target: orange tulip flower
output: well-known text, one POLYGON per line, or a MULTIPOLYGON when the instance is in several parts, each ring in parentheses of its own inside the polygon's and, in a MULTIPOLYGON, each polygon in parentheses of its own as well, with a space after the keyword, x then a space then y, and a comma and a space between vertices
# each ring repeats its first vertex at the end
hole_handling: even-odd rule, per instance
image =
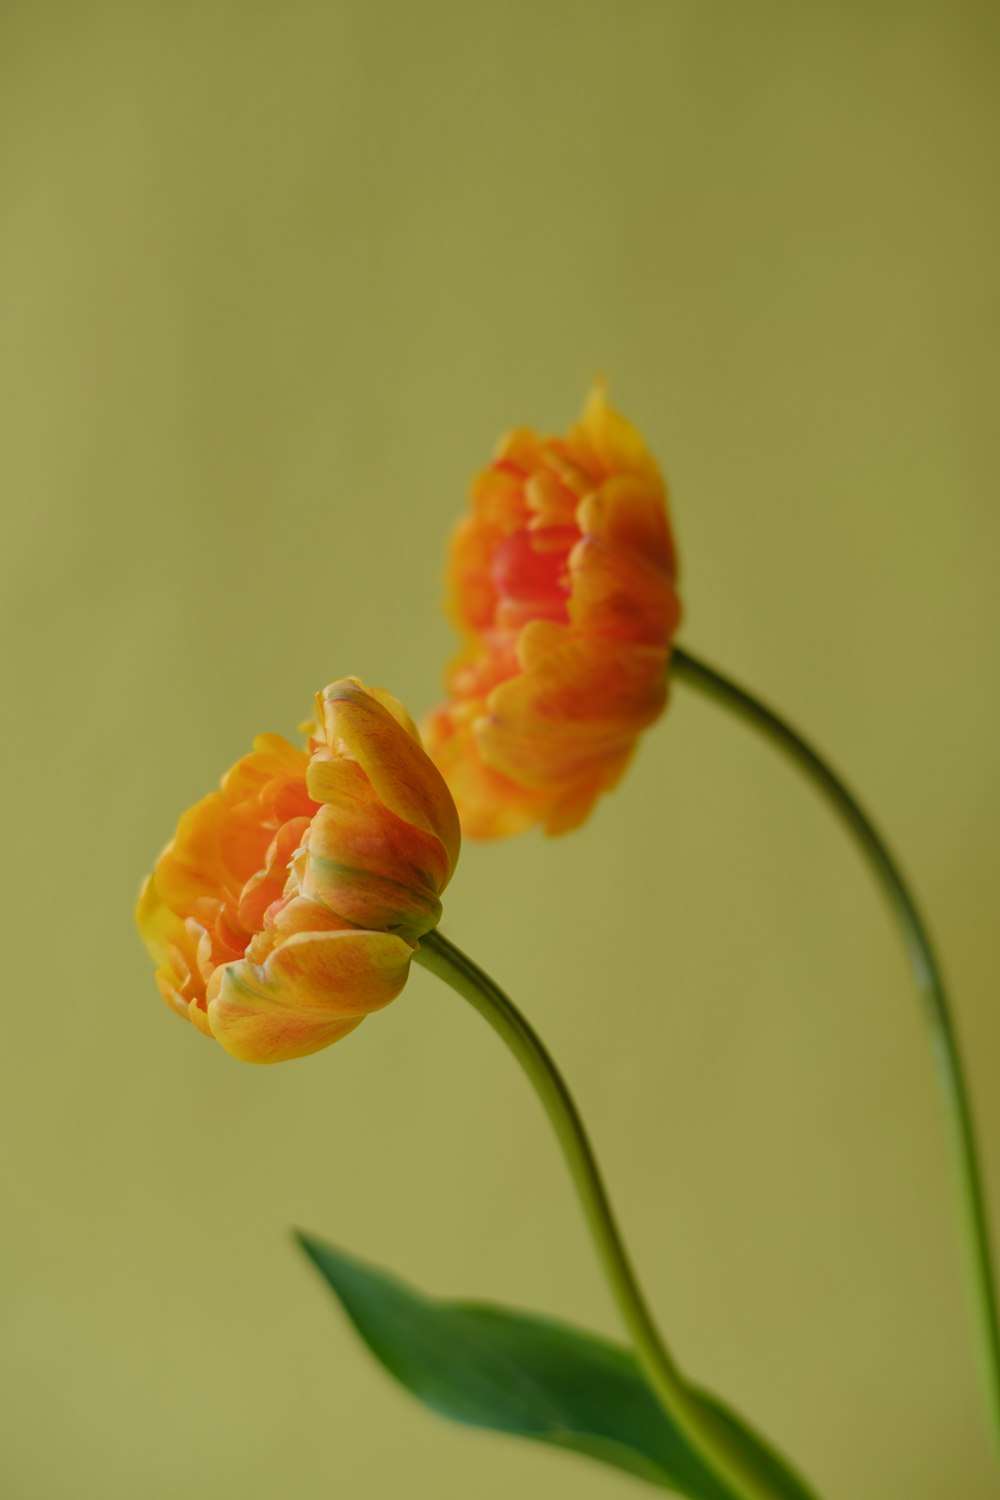
POLYGON ((448 572, 449 611, 465 642, 446 677, 450 700, 428 717, 424 739, 456 798, 464 834, 478 838, 506 836, 540 823, 550 835, 568 831, 584 820, 597 797, 618 782, 640 734, 664 709, 670 641, 680 619, 676 555, 669 523, 664 482, 639 433, 609 406, 602 387, 591 393, 580 422, 563 438, 542 438, 521 429, 503 439, 493 464, 479 475, 472 488, 472 513, 459 524, 452 539, 448 572))
POLYGON ((459 819, 446 785, 421 746, 414 724, 394 697, 349 678, 331 684, 316 700, 316 719, 305 751, 276 735, 263 734, 214 791, 187 811, 143 888, 136 914, 141 934, 157 965, 157 982, 167 1003, 236 1057, 253 1062, 278 1061, 309 1054, 337 1040, 400 993, 419 939, 440 920, 440 897, 453 871, 460 845, 459 819))

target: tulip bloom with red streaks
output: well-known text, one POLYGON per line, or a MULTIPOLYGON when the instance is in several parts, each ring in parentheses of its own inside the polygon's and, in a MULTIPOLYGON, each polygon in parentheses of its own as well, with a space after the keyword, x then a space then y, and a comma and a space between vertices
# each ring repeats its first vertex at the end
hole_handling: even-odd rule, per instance
POLYGON ((657 719, 666 702, 666 663, 681 611, 676 586, 677 563, 663 480, 638 431, 613 410, 600 386, 590 396, 580 421, 564 438, 542 438, 520 429, 502 440, 494 462, 473 483, 471 512, 453 533, 448 570, 449 611, 464 640, 463 648, 447 673, 448 701, 428 717, 424 739, 454 794, 465 834, 477 838, 505 837, 540 823, 550 835, 564 832, 584 821, 598 796, 615 785, 633 753, 639 733, 657 719))

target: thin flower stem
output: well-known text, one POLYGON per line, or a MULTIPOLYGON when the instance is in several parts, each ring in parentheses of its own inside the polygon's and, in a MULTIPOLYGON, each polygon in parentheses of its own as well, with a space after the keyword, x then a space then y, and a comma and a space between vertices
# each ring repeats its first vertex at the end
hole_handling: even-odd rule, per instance
POLYGON ((764 734, 805 772, 844 820, 868 860, 889 901, 901 929, 916 984, 923 1001, 945 1110, 958 1186, 967 1268, 977 1329, 984 1389, 994 1441, 1000 1453, 1000 1331, 988 1216, 978 1160, 972 1112, 957 1037, 951 1017, 941 972, 924 922, 903 875, 877 829, 844 783, 811 745, 771 709, 716 670, 682 650, 674 648, 669 674, 727 707, 764 734))
MULTIPOLYGON (((647 1379, 662 1406, 706 1464, 739 1500, 787 1500, 788 1488, 775 1482, 754 1454, 718 1420, 686 1382, 660 1336, 637 1281, 613 1213, 585 1127, 567 1087, 544 1044, 510 999, 483 970, 436 930, 423 937, 415 959, 441 979, 474 1007, 506 1044, 521 1065, 545 1109, 560 1144, 604 1272, 647 1379)), ((810 1492, 798 1481, 803 1497, 810 1492)))

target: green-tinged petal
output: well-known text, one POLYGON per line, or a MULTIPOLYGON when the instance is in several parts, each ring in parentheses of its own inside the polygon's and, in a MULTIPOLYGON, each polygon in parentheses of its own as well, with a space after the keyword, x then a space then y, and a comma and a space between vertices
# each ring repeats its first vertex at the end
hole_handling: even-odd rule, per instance
POLYGON ((438 923, 441 913, 437 877, 447 878, 447 860, 441 841, 397 817, 377 801, 324 806, 314 818, 310 831, 302 892, 325 905, 356 926, 394 932, 413 942, 438 923))

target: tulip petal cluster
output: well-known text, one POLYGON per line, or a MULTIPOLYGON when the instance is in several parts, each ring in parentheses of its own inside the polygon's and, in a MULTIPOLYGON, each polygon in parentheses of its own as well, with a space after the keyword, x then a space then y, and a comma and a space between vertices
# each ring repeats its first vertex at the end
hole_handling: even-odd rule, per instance
POLYGON ((306 750, 274 734, 262 734, 212 793, 187 810, 143 889, 136 912, 141 934, 157 965, 157 982, 167 1004, 236 1057, 257 1063, 305 1056, 339 1039, 401 992, 418 940, 440 920, 440 897, 459 857, 460 833, 456 809, 443 779, 422 748, 415 727, 397 699, 348 677, 319 693, 306 750))
POLYGON ((448 572, 449 610, 464 643, 447 676, 449 699, 424 724, 424 740, 455 795, 465 835, 480 838, 506 836, 540 823, 548 834, 564 833, 585 819, 598 796, 615 785, 633 753, 638 735, 658 717, 666 703, 666 662, 681 612, 676 586, 677 563, 663 480, 638 431, 613 410, 600 386, 591 393, 579 423, 561 440, 519 430, 503 439, 494 461, 472 485, 472 510, 453 533, 448 572))

